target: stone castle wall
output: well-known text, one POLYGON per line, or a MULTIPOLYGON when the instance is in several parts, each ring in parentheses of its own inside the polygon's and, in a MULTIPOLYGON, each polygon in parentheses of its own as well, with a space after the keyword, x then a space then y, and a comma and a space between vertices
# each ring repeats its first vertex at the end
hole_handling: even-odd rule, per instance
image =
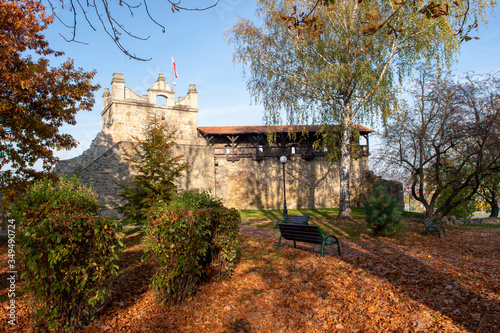
MULTIPOLYGON (((215 193, 227 205, 236 207, 240 209, 274 209, 283 208, 283 167, 277 158, 271 158, 260 161, 255 161, 251 159, 243 159, 233 162, 222 159, 216 160, 215 173, 215 193)), ((299 208, 327 208, 338 207, 340 191, 339 182, 339 172, 337 164, 328 162, 323 158, 317 158, 311 161, 304 160, 299 156, 293 156, 285 164, 286 196, 287 208, 292 209, 299 208)), ((358 174, 367 167, 367 158, 353 161, 352 167, 353 171, 352 187, 352 194, 353 203, 362 202, 365 189, 354 185, 359 179, 358 174)))
MULTIPOLYGON (((106 88, 103 97, 102 128, 89 149, 80 156, 59 163, 56 169, 57 173, 71 173, 78 172, 83 181, 92 184, 108 214, 118 216, 111 202, 120 203, 117 195, 119 188, 118 184, 130 180, 134 172, 124 156, 132 147, 133 137, 142 138, 145 127, 154 116, 176 130, 177 138, 174 154, 183 156, 183 160, 188 162, 190 166, 178 183, 180 190, 209 191, 221 199, 226 206, 241 209, 281 209, 283 205, 283 172, 282 165, 276 157, 266 157, 262 159, 242 158, 233 161, 229 159, 229 155, 215 153, 216 148, 223 151, 228 149, 225 143, 209 144, 197 130, 197 94, 195 86, 191 85, 187 95, 175 101, 175 94, 167 84, 162 74, 145 95, 141 97, 125 86, 125 82, 121 74, 115 72, 111 85, 111 92, 106 88), (165 101, 163 105, 158 105, 158 97, 165 101)), ((286 167, 286 195, 288 208, 330 208, 339 206, 339 182, 338 165, 326 161, 323 155, 307 161, 299 155, 290 154, 286 167)), ((361 206, 369 183, 364 180, 368 170, 368 155, 352 161, 351 179, 352 199, 353 206, 361 206)))
MULTIPOLYGON (((276 157, 259 161, 244 159, 235 162, 214 158, 214 148, 209 146, 176 145, 173 151, 174 155, 183 155, 182 160, 189 163, 190 167, 179 180, 177 184, 181 190, 191 190, 195 192, 208 191, 220 198, 226 206, 242 209, 281 209, 283 205, 283 172, 282 165, 276 157)), ((339 197, 339 182, 338 165, 318 158, 312 161, 305 161, 298 156, 290 158, 286 164, 285 170, 287 205, 288 209, 301 208, 327 208, 338 207, 339 197)), ((70 159, 58 165, 58 173, 78 173, 83 182, 90 184, 99 195, 99 202, 104 206, 106 214, 117 216, 113 203, 121 203, 118 196, 119 188, 118 184, 129 181, 135 172, 125 159, 125 153, 131 151, 132 142, 121 141, 114 144, 90 161, 86 160, 82 168, 70 159)), ((359 183, 367 158, 353 161, 351 188, 352 201, 355 206, 362 204, 367 189, 359 183)), ((96 145, 88 150, 99 150, 96 145)), ((76 160, 82 161, 81 157, 76 160)))
MULTIPOLYGON (((76 163, 82 160, 76 157, 76 162, 72 160, 62 161, 63 163, 58 164, 56 172, 73 174, 77 172, 84 183, 91 184, 93 189, 99 194, 99 202, 104 208, 106 215, 120 216, 115 210, 116 205, 121 203, 118 193, 120 189, 119 185, 131 180, 135 172, 126 159, 126 154, 132 151, 133 142, 124 141, 120 141, 110 146, 109 148, 92 160, 85 160, 83 168, 76 163)), ((191 167, 184 174, 177 184, 180 189, 189 189, 197 192, 206 191, 210 191, 214 189, 214 170, 213 149, 205 146, 176 145, 173 150, 174 155, 184 155, 183 160, 189 163, 191 167)), ((96 143, 85 152, 89 154, 93 151, 100 150, 96 143)))

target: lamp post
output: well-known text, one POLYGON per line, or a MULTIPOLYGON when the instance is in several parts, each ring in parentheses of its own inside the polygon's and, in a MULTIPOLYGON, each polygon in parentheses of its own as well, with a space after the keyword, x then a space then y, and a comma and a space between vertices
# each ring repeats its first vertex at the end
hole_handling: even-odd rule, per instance
POLYGON ((411 197, 412 193, 411 189, 408 189, 408 206, 409 206, 408 210, 410 213, 411 209, 411 197))
MULTIPOLYGON (((403 207, 406 212, 407 208, 406 203, 406 198, 405 198, 408 193, 408 189, 405 187, 403 187, 403 206, 405 207, 403 207)), ((408 207, 408 212, 409 210, 409 209, 408 207)), ((409 207, 409 203, 408 206, 409 207)))
POLYGON ((286 194, 285 175, 285 165, 287 161, 287 157, 283 155, 283 156, 280 157, 280 162, 282 163, 283 167, 283 186, 284 200, 283 219, 284 220, 287 214, 286 198, 286 194))

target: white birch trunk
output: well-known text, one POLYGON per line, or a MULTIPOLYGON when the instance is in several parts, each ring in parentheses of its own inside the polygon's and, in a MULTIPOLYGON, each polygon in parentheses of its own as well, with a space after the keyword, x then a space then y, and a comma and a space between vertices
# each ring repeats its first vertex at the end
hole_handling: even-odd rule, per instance
POLYGON ((349 103, 344 108, 341 120, 341 147, 339 176, 340 180, 340 194, 339 213, 338 218, 348 219, 352 219, 352 214, 350 204, 350 181, 351 159, 352 136, 351 129, 352 123, 351 108, 349 103))

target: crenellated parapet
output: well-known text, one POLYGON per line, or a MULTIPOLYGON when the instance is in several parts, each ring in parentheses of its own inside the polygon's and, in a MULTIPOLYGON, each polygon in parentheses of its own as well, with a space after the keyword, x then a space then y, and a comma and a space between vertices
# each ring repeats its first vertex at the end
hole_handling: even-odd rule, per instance
POLYGON ((133 137, 141 138, 146 127, 154 116, 177 130, 178 135, 177 142, 181 144, 194 144, 198 143, 197 124, 198 103, 196 86, 191 84, 186 96, 180 97, 175 102, 175 92, 165 80, 165 75, 160 73, 157 81, 148 89, 147 94, 141 96, 125 86, 125 79, 121 73, 114 73, 111 83, 111 92, 108 88, 104 89, 103 97, 102 126, 102 131, 116 142, 121 141, 131 141, 133 137))

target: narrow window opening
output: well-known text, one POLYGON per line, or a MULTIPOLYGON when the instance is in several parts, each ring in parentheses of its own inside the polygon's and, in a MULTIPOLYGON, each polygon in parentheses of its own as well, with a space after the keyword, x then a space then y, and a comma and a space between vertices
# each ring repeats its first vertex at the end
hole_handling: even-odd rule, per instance
POLYGON ((166 105, 167 103, 167 98, 164 96, 156 96, 156 105, 166 105))

